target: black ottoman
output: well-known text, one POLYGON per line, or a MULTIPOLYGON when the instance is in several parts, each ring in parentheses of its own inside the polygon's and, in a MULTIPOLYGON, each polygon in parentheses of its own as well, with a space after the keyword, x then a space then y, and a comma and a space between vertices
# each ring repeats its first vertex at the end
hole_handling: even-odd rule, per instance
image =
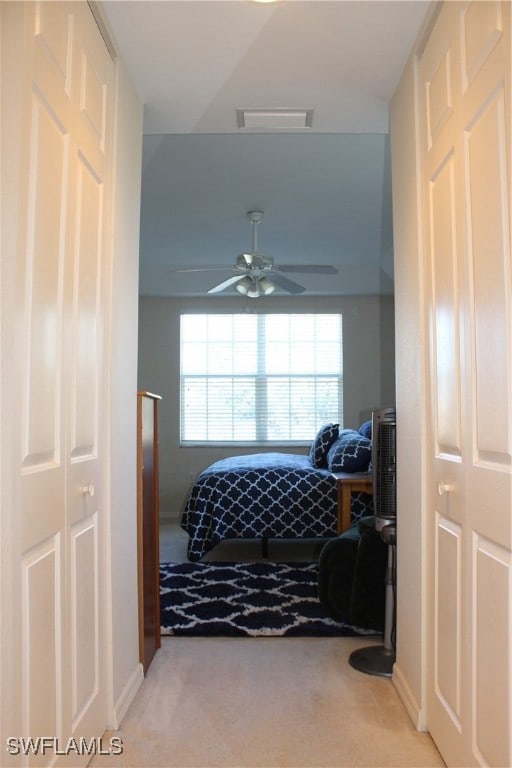
POLYGON ((375 529, 375 517, 364 517, 354 526, 322 547, 319 559, 319 572, 318 593, 320 602, 327 614, 333 618, 364 629, 373 629, 380 633, 384 630, 385 614, 385 576, 387 564, 387 547, 375 529))

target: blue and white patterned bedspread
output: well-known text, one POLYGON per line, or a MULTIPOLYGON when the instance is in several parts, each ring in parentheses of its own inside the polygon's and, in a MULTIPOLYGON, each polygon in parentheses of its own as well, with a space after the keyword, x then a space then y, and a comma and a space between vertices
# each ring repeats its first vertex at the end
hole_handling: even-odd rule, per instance
POLYGON ((199 475, 189 496, 180 526, 190 535, 188 550, 189 561, 198 561, 217 544, 223 540, 237 538, 328 538, 336 535, 337 515, 337 492, 336 483, 329 470, 313 468, 309 456, 281 453, 265 453, 234 457, 217 461, 208 467, 199 475))

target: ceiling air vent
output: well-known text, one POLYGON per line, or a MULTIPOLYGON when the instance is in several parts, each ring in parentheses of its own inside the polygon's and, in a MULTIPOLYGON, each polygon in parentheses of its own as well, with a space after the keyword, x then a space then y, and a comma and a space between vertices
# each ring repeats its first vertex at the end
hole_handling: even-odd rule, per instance
POLYGON ((312 127, 313 109, 237 109, 237 117, 238 127, 243 129, 260 130, 292 130, 308 128, 312 127))

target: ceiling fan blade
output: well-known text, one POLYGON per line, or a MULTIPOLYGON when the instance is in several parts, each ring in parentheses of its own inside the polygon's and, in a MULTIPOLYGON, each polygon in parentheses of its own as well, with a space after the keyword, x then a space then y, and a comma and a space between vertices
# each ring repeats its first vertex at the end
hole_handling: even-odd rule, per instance
POLYGON ((277 272, 272 271, 269 276, 270 281, 274 283, 277 286, 285 290, 290 293, 294 294, 298 294, 304 292, 305 288, 299 284, 285 277, 277 272))
POLYGON ((221 292, 243 279, 246 276, 242 274, 243 275, 236 275, 231 277, 217 285, 207 291, 208 294, 213 294, 221 292))
POLYGON ((233 265, 218 265, 202 266, 196 265, 198 266, 182 267, 171 267, 170 270, 172 272, 179 273, 183 273, 205 271, 230 271, 233 269, 233 265))
POLYGON ((281 265, 273 267, 280 272, 291 273, 328 274, 335 274, 339 271, 335 267, 324 265, 281 265))

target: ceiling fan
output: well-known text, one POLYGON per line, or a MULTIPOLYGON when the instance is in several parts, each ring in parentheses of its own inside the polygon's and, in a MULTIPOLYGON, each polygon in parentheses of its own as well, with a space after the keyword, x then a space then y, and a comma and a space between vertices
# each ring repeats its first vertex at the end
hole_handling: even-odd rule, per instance
MULTIPOLYGON (((272 256, 258 251, 258 244, 257 229, 263 217, 263 211, 249 211, 247 216, 252 225, 252 250, 238 255, 234 266, 235 274, 208 290, 207 293, 212 294, 220 293, 234 286, 241 293, 251 298, 255 298, 270 294, 278 287, 292 294, 302 293, 305 289, 302 285, 286 277, 281 273, 337 274, 337 269, 331 266, 317 265, 275 265, 272 256)), ((230 268, 228 267, 202 267, 179 269, 178 272, 205 271, 230 268)))

